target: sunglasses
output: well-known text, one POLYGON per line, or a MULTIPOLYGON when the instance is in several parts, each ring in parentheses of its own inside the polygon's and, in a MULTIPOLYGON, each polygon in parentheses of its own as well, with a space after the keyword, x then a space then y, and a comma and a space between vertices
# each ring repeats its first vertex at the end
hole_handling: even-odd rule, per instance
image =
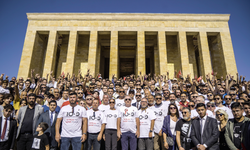
POLYGON ((173 107, 170 107, 171 111, 173 108, 175 110, 177 108, 173 107))
POLYGON ((161 100, 163 98, 156 98, 156 100, 161 100))
POLYGON ((80 105, 84 105, 84 103, 80 103, 80 105))
POLYGON ((196 105, 188 105, 188 107, 192 107, 192 108, 196 105))
POLYGON ((119 93, 125 93, 125 91, 119 91, 119 93))
POLYGON ((217 118, 219 116, 223 116, 225 114, 219 113, 221 114, 216 114, 217 118))
POLYGON ((211 94, 207 96, 209 96, 209 97, 214 95, 211 94))
POLYGON ((131 101, 131 99, 125 99, 125 101, 131 101))
POLYGON ((114 104, 116 102, 109 102, 109 104, 113 104, 112 103, 114 104))
POLYGON ((225 98, 225 100, 231 100, 231 98, 225 98))
POLYGON ((136 90, 141 90, 141 88, 137 88, 136 90))
POLYGON ((199 96, 192 96, 193 98, 197 98, 199 96))
POLYGON ((235 96, 237 94, 228 94, 231 96, 235 96))
POLYGON ((93 100, 91 99, 85 99, 88 100, 93 100))
POLYGON ((141 97, 141 95, 136 95, 136 97, 141 97))
POLYGON ((215 107, 215 105, 207 105, 207 107, 215 107))
POLYGON ((94 87, 89 87, 90 89, 94 89, 94 87))
POLYGON ((80 94, 84 94, 82 93, 77 93, 80 94))
POLYGON ((224 92, 224 90, 220 90, 220 92, 224 92))
POLYGON ((187 114, 187 112, 182 112, 182 114, 187 114))

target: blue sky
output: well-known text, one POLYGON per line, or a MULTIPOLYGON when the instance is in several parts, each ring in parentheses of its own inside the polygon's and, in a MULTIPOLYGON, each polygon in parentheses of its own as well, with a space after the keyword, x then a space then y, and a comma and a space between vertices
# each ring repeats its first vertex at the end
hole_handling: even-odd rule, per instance
POLYGON ((1 51, 0 60, 0 73, 4 73, 10 76, 17 76, 22 51, 27 25, 28 22, 26 13, 45 12, 80 12, 84 13, 99 12, 111 12, 118 13, 116 12, 133 13, 209 13, 231 14, 229 24, 236 61, 239 74, 246 76, 246 79, 250 79, 250 72, 248 66, 250 62, 249 56, 250 52, 249 46, 250 40, 250 0, 172 0, 88 0, 90 1, 84 0, 0 0, 0 53, 1 51))

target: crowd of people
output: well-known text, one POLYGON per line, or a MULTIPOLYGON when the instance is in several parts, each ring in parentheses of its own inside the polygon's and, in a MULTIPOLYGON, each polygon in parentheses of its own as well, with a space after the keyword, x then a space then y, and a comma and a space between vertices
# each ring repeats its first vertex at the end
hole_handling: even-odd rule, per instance
POLYGON ((114 74, 111 80, 102 78, 100 73, 95 77, 89 74, 89 69, 84 76, 79 69, 78 75, 61 74, 57 79, 51 71, 44 79, 38 74, 34 74, 35 70, 31 70, 30 76, 26 79, 13 77, 10 79, 2 73, 0 80, 0 150, 11 150, 15 149, 20 150, 66 150, 70 149, 77 150, 115 150, 119 149, 124 150, 164 150, 166 149, 173 150, 177 149, 184 150, 196 149, 201 150, 246 150, 250 149, 250 83, 237 74, 235 78, 229 74, 224 77, 218 77, 216 72, 202 77, 191 79, 191 75, 183 76, 175 71, 174 78, 170 80, 168 71, 165 75, 129 75, 118 79, 114 74))

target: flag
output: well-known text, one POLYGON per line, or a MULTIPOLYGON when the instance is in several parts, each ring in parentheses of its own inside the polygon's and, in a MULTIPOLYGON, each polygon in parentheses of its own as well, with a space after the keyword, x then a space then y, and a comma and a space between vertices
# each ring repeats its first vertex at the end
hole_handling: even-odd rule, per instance
POLYGON ((211 75, 214 75, 214 73, 212 69, 211 75))
POLYGON ((197 79, 198 82, 202 79, 201 76, 197 79))
POLYGON ((177 75, 177 78, 179 78, 179 77, 182 73, 181 74, 181 70, 180 70, 177 75))
POLYGON ((195 74, 195 80, 197 80, 197 76, 195 74))
POLYGON ((65 75, 63 71, 61 75, 62 77, 63 75, 63 79, 65 75))
POLYGON ((124 82, 126 79, 126 77, 124 77, 124 82))

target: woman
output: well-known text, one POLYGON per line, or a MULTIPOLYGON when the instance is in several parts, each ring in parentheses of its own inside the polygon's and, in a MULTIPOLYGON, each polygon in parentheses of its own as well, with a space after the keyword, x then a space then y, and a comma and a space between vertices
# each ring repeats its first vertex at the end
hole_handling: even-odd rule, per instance
POLYGON ((220 109, 219 108, 216 112, 216 118, 219 122, 218 128, 219 128, 220 133, 219 140, 220 146, 220 150, 228 150, 229 148, 225 140, 224 133, 225 135, 225 129, 228 119, 228 115, 224 110, 220 109))
POLYGON ((86 109, 86 101, 83 99, 81 99, 78 104, 86 109))
POLYGON ((117 148, 117 118, 120 117, 118 111, 119 110, 116 110, 114 106, 115 106, 115 101, 114 99, 110 99, 109 101, 110 109, 105 111, 105 114, 107 122, 105 130, 105 135, 104 133, 103 138, 105 141, 105 149, 108 150, 116 150, 117 148))
POLYGON ((208 102, 206 105, 208 110, 210 110, 213 114, 213 118, 216 118, 216 114, 214 110, 215 110, 216 106, 215 108, 215 103, 211 102, 208 102))
POLYGON ((177 145, 176 142, 176 133, 175 129, 177 121, 180 119, 179 116, 179 112, 177 106, 174 104, 170 104, 168 108, 168 114, 164 119, 163 127, 162 130, 163 134, 164 146, 165 148, 171 150, 175 150, 177 145), (174 143, 173 142, 173 146, 169 146, 169 143, 167 143, 167 137, 171 137, 172 138, 174 143))

